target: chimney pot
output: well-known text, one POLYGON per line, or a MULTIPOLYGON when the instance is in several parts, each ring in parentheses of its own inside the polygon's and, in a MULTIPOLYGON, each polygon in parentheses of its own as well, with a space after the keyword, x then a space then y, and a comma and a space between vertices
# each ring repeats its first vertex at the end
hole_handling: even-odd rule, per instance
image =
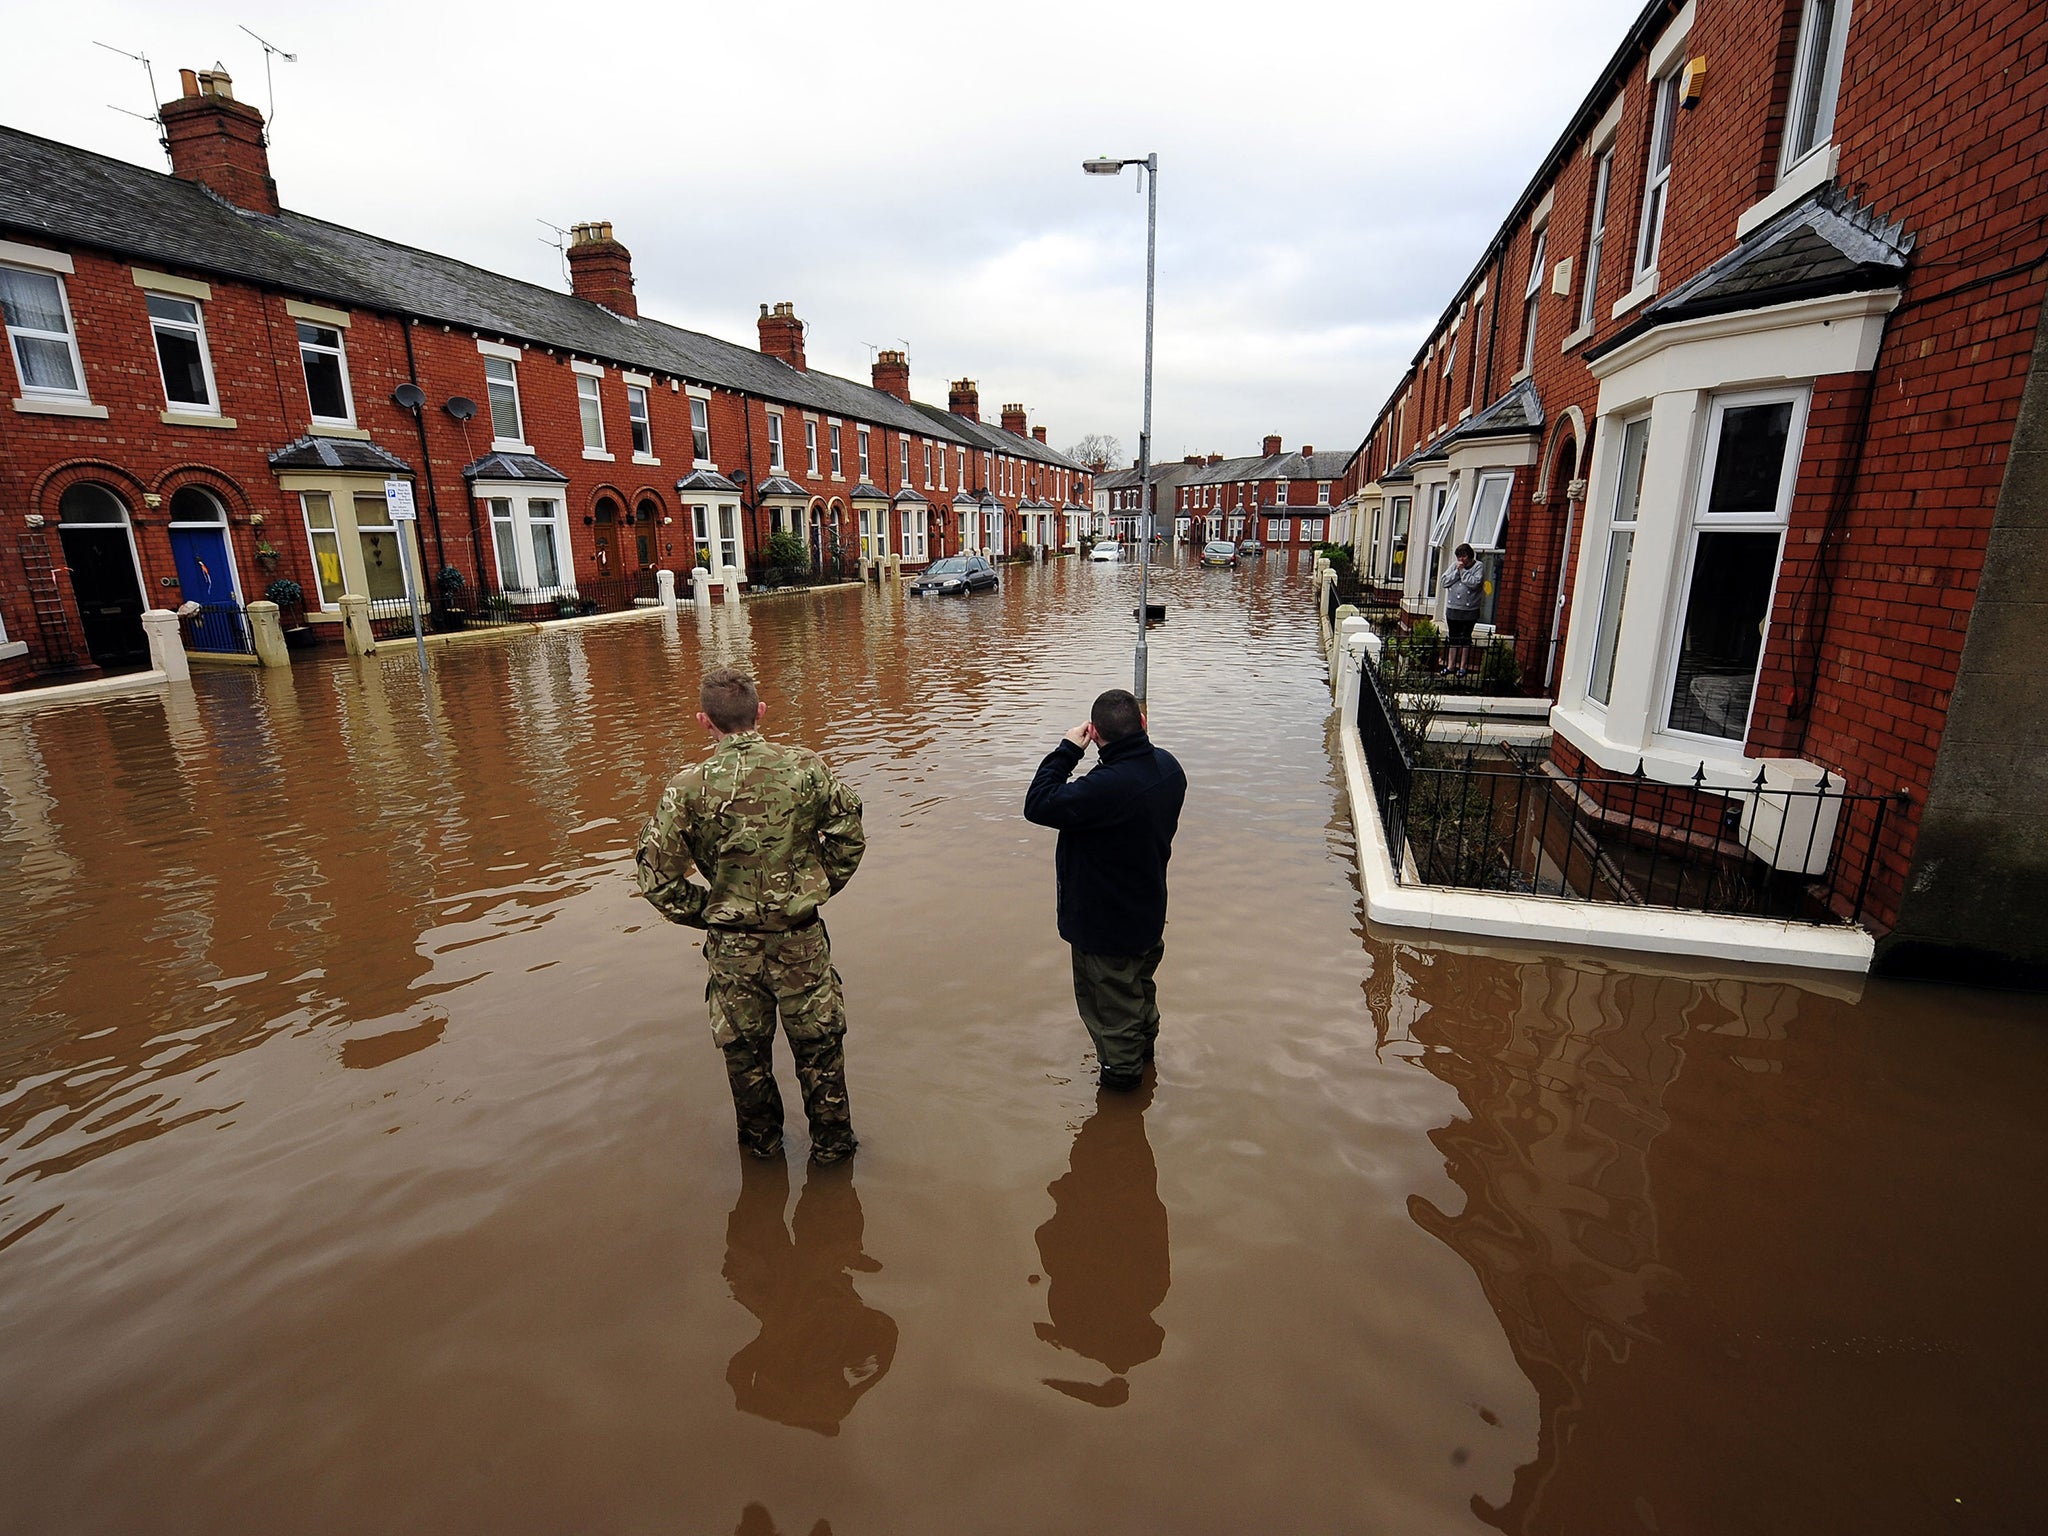
POLYGON ((1283 439, 1278 433, 1264 437, 1264 457, 1276 457, 1283 451, 1283 439))
POLYGON ((952 382, 949 391, 949 412, 979 422, 977 385, 974 379, 961 379, 952 382))
POLYGON ((570 268, 572 294, 629 318, 637 315, 630 251, 615 240, 611 221, 591 220, 571 226, 570 243, 565 254, 570 268))
POLYGON ((1025 407, 1020 403, 1011 403, 1003 406, 1001 416, 1001 425, 1003 430, 1022 436, 1027 435, 1027 415, 1025 407))

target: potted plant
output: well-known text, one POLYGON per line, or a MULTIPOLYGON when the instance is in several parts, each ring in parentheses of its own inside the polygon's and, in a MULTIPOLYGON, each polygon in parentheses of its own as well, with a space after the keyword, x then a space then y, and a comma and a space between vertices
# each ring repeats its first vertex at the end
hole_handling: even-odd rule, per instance
POLYGON ((280 559, 280 552, 263 537, 259 533, 255 549, 256 558, 267 572, 274 572, 280 559))
POLYGON ((466 615, 464 596, 466 581, 461 571, 452 565, 445 564, 435 578, 440 600, 440 621, 447 630, 459 630, 463 625, 466 615))

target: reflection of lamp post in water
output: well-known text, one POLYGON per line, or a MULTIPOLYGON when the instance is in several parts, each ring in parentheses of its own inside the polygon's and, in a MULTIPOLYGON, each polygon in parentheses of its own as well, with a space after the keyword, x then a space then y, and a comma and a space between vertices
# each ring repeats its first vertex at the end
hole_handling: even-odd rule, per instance
POLYGON ((1139 461, 1141 584, 1134 666, 1134 693, 1142 705, 1147 696, 1147 628, 1149 612, 1149 556, 1153 519, 1153 490, 1149 473, 1149 446, 1151 434, 1156 233, 1156 195, 1157 153, 1139 159, 1093 158, 1083 161, 1084 172, 1093 175, 1119 175, 1125 166, 1137 166, 1144 177, 1148 200, 1144 389, 1139 461))

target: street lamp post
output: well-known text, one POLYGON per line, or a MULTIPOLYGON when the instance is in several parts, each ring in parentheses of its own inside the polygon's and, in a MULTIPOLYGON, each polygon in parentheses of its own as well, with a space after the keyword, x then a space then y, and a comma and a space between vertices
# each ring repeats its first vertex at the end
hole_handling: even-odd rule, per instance
POLYGON ((1137 167, 1144 179, 1148 199, 1144 387, 1139 459, 1141 582, 1137 637, 1134 661, 1134 693, 1142 706, 1147 699, 1147 639, 1149 580, 1149 558, 1154 520, 1154 495, 1149 473, 1152 399, 1156 233, 1156 197, 1157 157, 1156 152, 1140 159, 1094 158, 1083 161, 1084 173, 1117 177, 1125 167, 1137 167))

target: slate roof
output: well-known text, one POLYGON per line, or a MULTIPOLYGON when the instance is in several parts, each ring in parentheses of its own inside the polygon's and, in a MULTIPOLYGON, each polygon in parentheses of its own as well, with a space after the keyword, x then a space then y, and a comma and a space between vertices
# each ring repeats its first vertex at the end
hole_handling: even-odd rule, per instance
POLYGON ((496 452, 481 457, 465 467, 462 473, 467 480, 508 481, 521 480, 556 483, 567 483, 569 477, 535 456, 496 452))
POLYGON ((1255 456, 1225 459, 1213 465, 1194 467, 1184 483, 1191 486, 1258 480, 1336 480, 1341 478, 1349 454, 1342 452, 1317 453, 1305 456, 1298 452, 1284 452, 1274 456, 1255 456))
POLYGON ((1546 421, 1538 393, 1532 380, 1524 379, 1515 384, 1495 402, 1449 431, 1431 449, 1446 448, 1460 441, 1513 436, 1540 436, 1546 421))
POLYGON ((1637 321, 1586 354, 1590 360, 1605 355, 1651 329, 1678 321, 1819 297, 1899 287, 1915 241, 1898 222, 1884 220, 1830 184, 1754 230, 1729 252, 1646 308, 1637 321))
POLYGON ((288 210, 273 217, 235 208, 198 184, 7 127, 0 127, 0 229, 48 241, 89 246, 150 262, 267 285, 306 297, 444 323, 496 337, 553 347, 618 365, 746 392, 750 395, 1073 469, 1086 468, 1041 444, 817 370, 801 371, 748 347, 644 317, 630 321, 590 301, 288 210))
POLYGON ((310 436, 300 438, 269 455, 269 463, 274 470, 337 470, 364 473, 412 474, 412 467, 402 459, 367 441, 310 436))
POLYGON ((897 492, 892 499, 892 504, 899 505, 929 505, 927 499, 914 489, 909 487, 905 487, 897 492))
POLYGON ((757 495, 763 497, 782 497, 810 499, 810 493, 801 485, 788 478, 777 475, 763 480, 757 488, 757 495))
POLYGON ((708 469, 698 469, 676 482, 676 488, 680 493, 702 492, 738 494, 739 488, 736 483, 717 471, 708 469))
POLYGON ((977 494, 962 490, 952 498, 952 505, 956 507, 973 507, 978 508, 981 504, 981 497, 977 494))
POLYGON ((848 495, 848 501, 863 500, 873 502, 886 502, 890 499, 887 494, 871 483, 861 482, 856 485, 848 495))

